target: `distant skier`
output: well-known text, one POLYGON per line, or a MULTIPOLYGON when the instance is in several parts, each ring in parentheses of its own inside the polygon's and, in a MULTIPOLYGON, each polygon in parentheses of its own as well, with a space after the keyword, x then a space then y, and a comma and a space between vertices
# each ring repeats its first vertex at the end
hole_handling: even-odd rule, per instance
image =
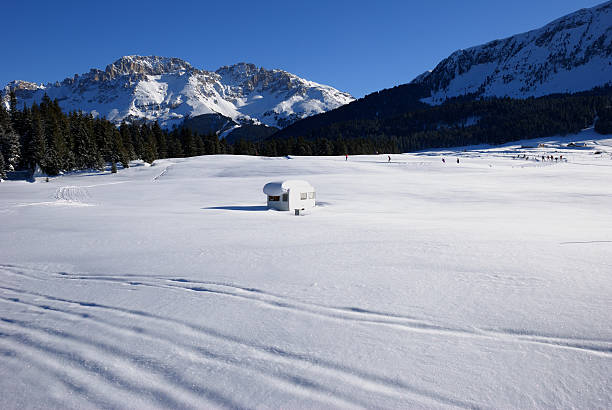
POLYGON ((445 163, 445 158, 442 158, 442 162, 445 163))
POLYGON ((345 154, 345 161, 348 161, 348 154, 345 154))
POLYGON ((388 156, 388 163, 392 162, 391 161, 391 158, 389 154, 388 156))
POLYGON ((458 157, 456 161, 458 165, 460 162, 459 158, 458 157))

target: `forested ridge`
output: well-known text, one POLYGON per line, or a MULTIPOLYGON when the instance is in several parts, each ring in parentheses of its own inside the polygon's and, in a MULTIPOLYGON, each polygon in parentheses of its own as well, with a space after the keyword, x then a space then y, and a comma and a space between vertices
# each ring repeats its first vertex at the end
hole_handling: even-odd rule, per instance
MULTIPOLYGON (((294 127, 289 127, 272 136, 273 139, 301 139, 307 141, 327 140, 335 142, 342 141, 347 147, 348 153, 358 154, 376 152, 406 152, 429 148, 459 146, 482 143, 499 144, 521 139, 546 137, 561 134, 575 133, 594 124, 597 118, 596 130, 601 133, 610 133, 610 108, 612 104, 612 87, 608 86, 581 93, 571 94, 558 94, 535 98, 522 99, 500 98, 486 98, 478 99, 468 96, 450 99, 446 103, 436 106, 422 106, 397 115, 385 115, 387 111, 377 116, 360 113, 357 119, 331 122, 314 118, 305 120, 312 126, 307 128, 299 123, 294 127)), ((320 116, 327 118, 334 115, 332 111, 320 116)), ((384 107, 389 105, 379 101, 384 107)), ((380 100, 380 93, 375 97, 380 100)))

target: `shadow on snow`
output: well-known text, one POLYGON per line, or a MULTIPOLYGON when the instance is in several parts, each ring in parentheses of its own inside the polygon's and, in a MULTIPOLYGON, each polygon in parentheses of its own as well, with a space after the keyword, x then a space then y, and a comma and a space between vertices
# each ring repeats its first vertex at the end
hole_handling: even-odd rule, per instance
POLYGON ((242 211, 266 211, 270 209, 266 206, 218 206, 214 207, 208 207, 202 208, 200 209, 207 210, 221 210, 242 211))

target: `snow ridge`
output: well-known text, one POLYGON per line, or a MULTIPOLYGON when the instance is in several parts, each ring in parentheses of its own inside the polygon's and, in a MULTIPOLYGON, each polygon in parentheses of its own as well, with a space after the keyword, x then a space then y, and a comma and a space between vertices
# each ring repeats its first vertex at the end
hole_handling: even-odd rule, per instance
POLYGON ((415 78, 412 82, 428 85, 432 90, 432 95, 424 101, 435 104, 441 103, 447 98, 469 94, 480 96, 491 96, 521 98, 534 97, 555 93, 568 93, 587 90, 612 83, 612 0, 590 9, 583 9, 556 20, 541 28, 453 53, 434 69, 415 78))
POLYGON ((92 69, 87 73, 58 82, 41 85, 23 81, 13 81, 7 85, 2 93, 5 101, 9 91, 14 90, 18 100, 18 106, 40 102, 45 93, 52 99, 57 99, 62 109, 66 111, 80 110, 95 116, 102 116, 117 124, 123 121, 159 121, 162 126, 169 127, 180 124, 186 117, 217 113, 233 119, 240 124, 251 123, 280 127, 284 127, 302 118, 336 108, 354 100, 352 96, 328 86, 309 81, 282 70, 267 70, 245 62, 222 67, 215 72, 195 68, 189 63, 178 58, 130 55, 122 57, 102 70, 92 69))

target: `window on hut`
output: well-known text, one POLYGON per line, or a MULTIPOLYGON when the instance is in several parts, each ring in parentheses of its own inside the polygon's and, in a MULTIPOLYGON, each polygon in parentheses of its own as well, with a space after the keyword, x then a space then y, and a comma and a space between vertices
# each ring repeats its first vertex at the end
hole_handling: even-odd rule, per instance
POLYGON ((274 202, 280 201, 280 196, 268 196, 269 201, 274 202))
POLYGON ((311 199, 315 199, 315 192, 309 192, 308 194, 308 198, 311 199))
POLYGON ((306 200, 307 198, 307 193, 303 192, 305 193, 300 193, 300 199, 302 200, 306 200))
POLYGON ((282 195, 282 201, 284 202, 288 202, 288 194, 286 193, 282 195))

